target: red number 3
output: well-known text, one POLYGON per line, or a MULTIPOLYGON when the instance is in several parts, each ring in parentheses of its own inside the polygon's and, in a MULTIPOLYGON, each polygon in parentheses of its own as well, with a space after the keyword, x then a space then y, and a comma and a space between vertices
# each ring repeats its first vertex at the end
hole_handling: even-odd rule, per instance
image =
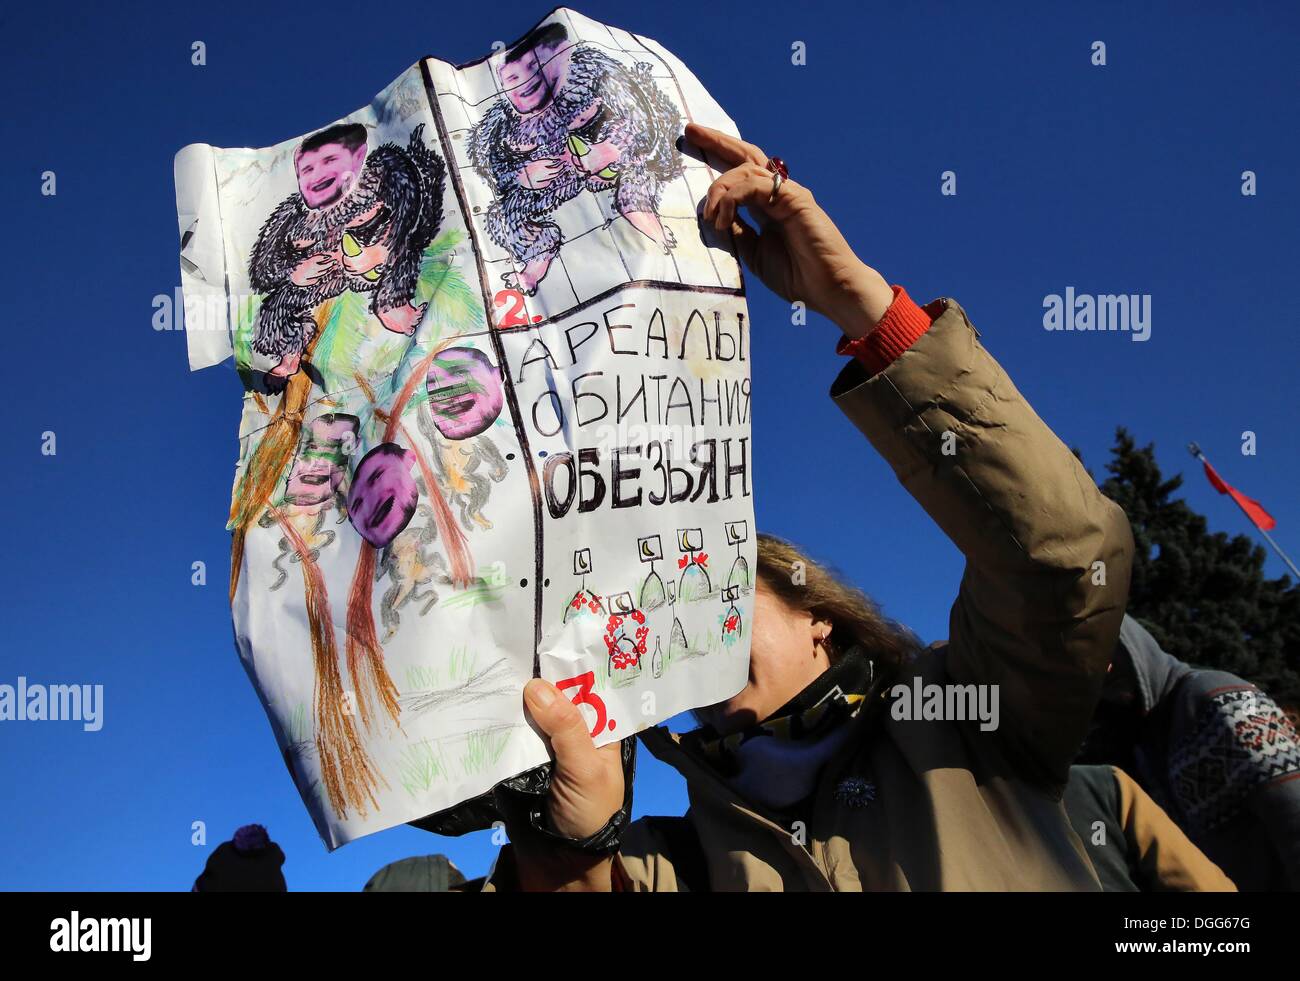
MULTIPOLYGON (((583 674, 571 678, 556 682, 556 687, 562 691, 571 687, 577 686, 578 690, 571 700, 576 705, 580 706, 584 704, 591 706, 596 713, 596 722, 591 732, 593 739, 605 729, 607 721, 607 709, 601 697, 593 692, 594 680, 594 671, 589 671, 583 674)), ((613 727, 612 721, 609 726, 612 731, 613 727)))

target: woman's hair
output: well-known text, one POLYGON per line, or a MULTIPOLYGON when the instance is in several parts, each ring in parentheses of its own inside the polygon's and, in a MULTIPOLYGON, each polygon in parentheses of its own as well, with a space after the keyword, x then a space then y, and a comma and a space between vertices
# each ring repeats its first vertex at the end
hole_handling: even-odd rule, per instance
POLYGON ((912 659, 921 647, 920 640, 905 627, 883 616, 870 598, 809 557, 796 546, 772 535, 761 533, 757 536, 757 578, 792 609, 809 612, 817 619, 831 622, 832 628, 826 650, 833 661, 856 643, 882 669, 893 669, 912 659))

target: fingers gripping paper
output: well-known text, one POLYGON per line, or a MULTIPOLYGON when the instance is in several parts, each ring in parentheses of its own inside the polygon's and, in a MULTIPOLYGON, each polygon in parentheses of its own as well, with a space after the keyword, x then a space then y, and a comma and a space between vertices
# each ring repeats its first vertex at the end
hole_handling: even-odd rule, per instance
POLYGON ((246 388, 229 527, 232 534, 231 602, 239 653, 261 697, 298 788, 329 847, 460 803, 549 757, 523 713, 521 687, 534 675, 551 680, 580 707, 598 744, 614 741, 684 710, 728 698, 746 684, 754 570, 749 427, 748 325, 740 271, 727 242, 700 228, 695 209, 717 172, 678 147, 688 120, 734 132, 734 126, 681 63, 654 42, 559 8, 516 44, 459 68, 428 58, 404 73, 366 108, 305 136, 262 150, 186 146, 175 164, 191 367, 233 359, 246 388))

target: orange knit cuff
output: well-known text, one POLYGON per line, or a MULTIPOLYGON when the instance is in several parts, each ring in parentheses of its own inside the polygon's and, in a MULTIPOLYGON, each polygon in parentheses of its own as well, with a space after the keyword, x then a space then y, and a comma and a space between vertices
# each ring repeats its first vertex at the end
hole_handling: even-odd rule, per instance
POLYGON ((913 301, 902 286, 892 285, 894 298, 884 316, 873 330, 863 337, 851 340, 846 336, 842 337, 836 347, 837 353, 854 357, 865 366, 869 373, 874 374, 886 368, 928 330, 932 322, 931 317, 913 301))

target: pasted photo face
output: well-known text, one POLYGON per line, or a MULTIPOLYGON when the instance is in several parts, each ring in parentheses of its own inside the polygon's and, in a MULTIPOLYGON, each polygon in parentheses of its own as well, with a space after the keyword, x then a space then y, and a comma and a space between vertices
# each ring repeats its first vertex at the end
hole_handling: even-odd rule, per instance
POLYGON ((519 113, 530 113, 542 107, 552 96, 548 81, 541 71, 536 49, 530 49, 503 63, 499 72, 501 84, 511 102, 519 113))
POLYGON ((427 377, 427 387, 430 409, 439 432, 448 439, 462 440, 477 435, 487 429, 502 412, 503 393, 498 371, 483 352, 471 347, 453 347, 443 351, 431 362, 427 377))
POLYGON ((413 453, 396 444, 383 442, 368 453, 357 467, 348 497, 349 519, 360 535, 375 548, 385 548, 409 523, 415 511, 419 494, 412 471, 416 463, 413 453))
POLYGON ((302 449, 288 479, 287 498, 290 503, 301 506, 312 506, 329 500, 339 488, 345 476, 348 456, 357 444, 359 421, 356 416, 339 413, 328 413, 313 420, 309 425, 302 449))
POLYGON ((562 84, 563 68, 567 60, 561 52, 569 45, 566 31, 559 25, 550 25, 502 56, 497 71, 500 84, 516 111, 526 115, 542 109, 551 101, 562 84))
POLYGON ((367 149, 364 126, 345 126, 323 132, 305 141, 295 153, 294 162, 300 193, 307 206, 314 209, 326 207, 338 201, 358 180, 366 157, 367 149))

